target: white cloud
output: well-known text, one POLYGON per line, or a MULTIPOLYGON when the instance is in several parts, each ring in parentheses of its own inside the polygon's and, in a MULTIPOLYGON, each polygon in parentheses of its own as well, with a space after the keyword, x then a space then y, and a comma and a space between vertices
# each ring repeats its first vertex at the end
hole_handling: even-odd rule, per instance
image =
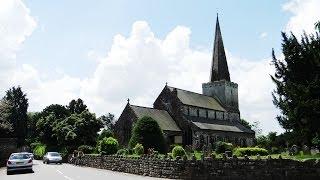
POLYGON ((289 1, 283 5, 283 10, 289 12, 294 15, 289 19, 289 20, 285 28, 285 31, 289 32, 291 31, 295 34, 302 34, 304 30, 308 33, 310 33, 314 32, 314 24, 318 21, 320 21, 320 11, 319 9, 320 5, 320 1, 318 0, 291 0, 289 1))
MULTIPOLYGON (((166 81, 173 86, 201 93, 201 84, 208 81, 211 61, 211 46, 206 50, 193 49, 189 46, 191 31, 188 27, 177 26, 162 39, 156 37, 146 21, 138 21, 133 24, 131 32, 128 37, 119 34, 114 37, 112 46, 105 56, 101 56, 93 50, 88 53, 89 58, 98 58, 95 72, 89 77, 82 79, 65 74, 59 70, 59 78, 53 79, 46 77, 31 65, 25 64, 19 66, 15 64, 15 55, 25 40, 32 32, 36 26, 35 20, 30 16, 30 12, 21 1, 1 1, 1 3, 6 2, 6 4, 0 4, 0 24, 5 24, 5 29, 13 28, 13 31, 0 31, 0 37, 13 37, 0 42, 0 57, 7 57, 0 59, 0 88, 1 92, 14 85, 21 85, 28 95, 31 111, 39 111, 48 105, 53 103, 66 104, 72 99, 80 97, 87 103, 91 111, 95 112, 99 115, 103 113, 113 112, 119 115, 129 97, 133 104, 150 106, 164 86, 166 81), (14 28, 19 26, 19 30, 14 28)), ((259 119, 265 131, 280 130, 275 119, 275 109, 272 104, 270 93, 273 87, 268 75, 272 70, 269 64, 269 60, 253 61, 238 58, 227 52, 231 76, 232 80, 239 84, 239 97, 242 116, 252 122, 259 119)))
POLYGON ((262 32, 264 33, 261 33, 259 37, 262 39, 265 39, 266 38, 268 34, 266 32, 262 32))

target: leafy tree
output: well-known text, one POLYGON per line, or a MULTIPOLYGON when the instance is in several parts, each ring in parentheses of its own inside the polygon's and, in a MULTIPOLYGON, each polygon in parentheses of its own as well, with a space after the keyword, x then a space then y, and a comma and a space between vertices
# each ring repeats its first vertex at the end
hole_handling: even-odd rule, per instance
POLYGON ((315 22, 315 29, 319 31, 320 33, 320 22, 319 20, 316 24, 315 22))
POLYGON ((251 129, 254 131, 256 136, 257 136, 261 135, 262 131, 261 127, 260 126, 260 122, 258 121, 254 121, 252 125, 251 124, 251 129))
POLYGON ((281 110, 281 115, 276 116, 279 123, 286 131, 295 134, 294 138, 301 138, 301 143, 311 144, 311 140, 320 130, 320 61, 320 39, 319 34, 307 36, 305 33, 300 42, 292 33, 290 37, 284 33, 282 33, 283 40, 282 47, 284 58, 283 60, 277 59, 273 50, 272 54, 274 58, 272 62, 275 68, 275 74, 271 77, 277 88, 272 92, 274 105, 281 110))
POLYGON ((70 101, 69 105, 67 107, 71 114, 75 114, 73 113, 79 114, 86 110, 87 110, 87 106, 84 103, 82 99, 78 98, 79 99, 70 101))
POLYGON ((118 150, 119 146, 118 141, 115 139, 111 137, 107 137, 109 138, 105 138, 101 141, 100 146, 101 154, 107 155, 116 154, 118 150))
POLYGON ((6 95, 2 99, 6 101, 11 105, 10 111, 9 109, 9 114, 8 118, 13 127, 13 131, 15 137, 16 136, 18 140, 18 142, 17 142, 19 146, 23 145, 26 137, 27 129, 27 118, 28 100, 26 97, 26 94, 22 91, 20 86, 16 87, 13 87, 6 91, 6 95))
POLYGON ((106 128, 112 132, 114 132, 115 124, 115 122, 114 115, 110 113, 106 114, 108 115, 103 115, 100 117, 99 118, 103 123, 106 128))
POLYGON ((245 127, 249 129, 253 128, 252 127, 252 126, 249 122, 244 119, 240 119, 240 124, 241 124, 245 127))
POLYGON ((27 140, 26 140, 28 144, 30 144, 39 140, 39 134, 37 132, 37 126, 36 128, 37 122, 40 118, 41 114, 38 112, 30 112, 28 113, 27 114, 28 117, 27 122, 27 140))
POLYGON ((0 131, 1 137, 10 137, 12 136, 13 128, 11 122, 10 124, 9 115, 11 114, 9 114, 12 107, 11 106, 8 102, 4 100, 0 100, 0 131))
POLYGON ((162 153, 166 151, 166 147, 164 137, 161 129, 156 121, 150 117, 144 117, 140 119, 139 119, 134 126, 133 131, 132 129, 132 134, 131 138, 129 142, 129 146, 130 148, 134 148, 137 143, 138 143, 142 144, 145 149, 145 151, 149 149, 149 148, 153 148, 157 151, 161 152, 162 153))
POLYGON ((57 104, 53 104, 51 105, 50 105, 43 109, 43 111, 41 113, 41 117, 45 117, 51 114, 52 114, 58 119, 62 119, 68 117, 70 114, 69 110, 64 106, 62 105, 57 104))
POLYGON ((113 131, 112 133, 111 131, 107 129, 103 129, 99 136, 98 135, 98 140, 101 140, 106 137, 106 138, 110 137, 114 137, 113 131))

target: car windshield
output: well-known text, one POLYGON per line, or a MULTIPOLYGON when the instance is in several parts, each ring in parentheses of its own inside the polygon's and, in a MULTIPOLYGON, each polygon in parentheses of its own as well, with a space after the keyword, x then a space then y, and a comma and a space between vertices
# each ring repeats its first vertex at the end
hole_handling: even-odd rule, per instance
POLYGON ((60 156, 60 154, 55 152, 53 152, 48 154, 51 156, 60 156))
POLYGON ((22 159, 29 159, 30 157, 26 154, 15 154, 11 155, 9 159, 11 160, 22 159))

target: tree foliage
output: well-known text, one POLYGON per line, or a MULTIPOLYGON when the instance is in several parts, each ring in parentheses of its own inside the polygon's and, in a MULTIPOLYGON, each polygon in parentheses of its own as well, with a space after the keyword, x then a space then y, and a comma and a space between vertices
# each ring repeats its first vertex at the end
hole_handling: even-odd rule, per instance
POLYGON ((275 74, 271 77, 277 88, 272 92, 274 105, 281 110, 281 115, 277 116, 277 119, 281 126, 289 132, 294 133, 296 138, 301 138, 303 144, 304 143, 311 144, 311 139, 317 135, 315 134, 320 132, 320 51, 320 38, 318 34, 309 36, 303 35, 300 42, 292 33, 290 37, 286 33, 282 33, 283 40, 282 47, 284 58, 283 60, 277 59, 273 51, 272 53, 273 57, 273 64, 275 68, 275 74))
POLYGON ((43 109, 43 111, 39 113, 34 113, 29 115, 30 127, 35 123, 35 128, 36 138, 33 138, 34 141, 39 141, 47 145, 48 145, 48 149, 52 148, 60 149, 66 151, 77 149, 80 145, 84 145, 95 146, 98 137, 98 133, 103 126, 102 120, 97 119, 94 113, 90 113, 85 107, 88 107, 82 102, 84 101, 78 99, 77 101, 73 100, 68 105, 73 104, 72 102, 80 102, 81 105, 76 105, 70 111, 70 107, 57 104, 50 105, 43 109))
POLYGON ((249 129, 253 128, 252 127, 252 126, 249 122, 244 119, 240 119, 239 123, 240 121, 240 125, 241 124, 245 127, 249 129))
POLYGON ((1 137, 11 137, 13 132, 13 127, 9 119, 10 111, 12 107, 8 102, 4 100, 0 100, 0 131, 1 137))
POLYGON ((108 113, 107 115, 103 115, 100 117, 99 118, 103 123, 106 128, 113 133, 114 131, 115 125, 115 121, 114 114, 108 113))
POLYGON ((18 145, 20 146, 24 144, 27 132, 27 118, 28 100, 25 93, 22 91, 21 87, 17 86, 19 87, 13 87, 6 91, 6 93, 4 97, 3 96, 3 100, 7 102, 10 106, 8 113, 8 117, 7 117, 13 128, 13 134, 18 140, 18 145))
POLYGON ((166 151, 166 147, 164 137, 161 129, 156 121, 150 117, 143 117, 136 122, 132 131, 132 135, 130 140, 129 142, 129 146, 130 148, 134 148, 137 143, 138 143, 142 144, 145 150, 148 150, 150 148, 155 148, 153 149, 162 153, 166 151))
POLYGON ((77 100, 72 100, 67 107, 70 113, 73 114, 79 114, 86 110, 87 110, 87 106, 84 103, 82 99, 78 98, 77 100))

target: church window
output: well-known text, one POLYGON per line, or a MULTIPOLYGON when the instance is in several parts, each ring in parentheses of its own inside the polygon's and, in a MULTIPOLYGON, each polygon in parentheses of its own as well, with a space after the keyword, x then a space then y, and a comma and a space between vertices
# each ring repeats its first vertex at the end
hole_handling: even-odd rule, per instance
POLYGON ((187 107, 187 115, 190 115, 190 109, 191 108, 187 107))
POLYGON ((197 109, 197 117, 199 117, 199 109, 197 109))
POLYGON ((206 118, 208 118, 208 110, 206 110, 206 118))

